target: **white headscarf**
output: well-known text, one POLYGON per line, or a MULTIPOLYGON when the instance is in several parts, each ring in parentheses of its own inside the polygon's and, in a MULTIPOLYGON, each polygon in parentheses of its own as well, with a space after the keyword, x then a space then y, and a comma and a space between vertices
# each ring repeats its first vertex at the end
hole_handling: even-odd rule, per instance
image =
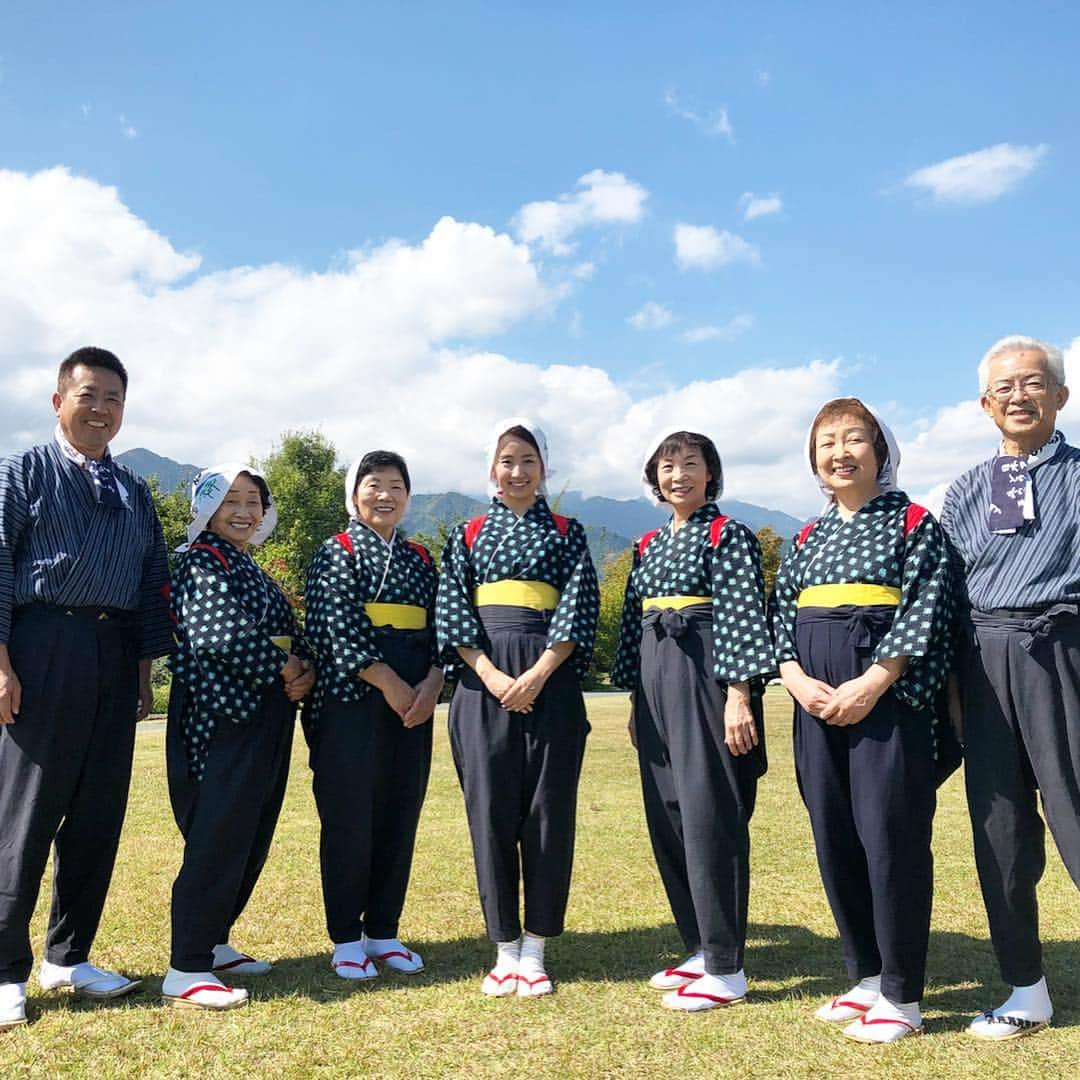
POLYGON ((493 426, 487 445, 487 461, 489 473, 488 488, 489 495, 495 496, 500 493, 495 483, 491 478, 491 472, 496 459, 500 439, 512 428, 521 427, 530 433, 537 445, 543 471, 541 482, 537 490, 538 494, 546 497, 548 493, 547 481, 551 473, 549 466, 549 454, 546 433, 529 417, 516 416, 502 419, 493 426))
MULTIPOLYGON (((356 458, 349 466, 346 475, 344 493, 346 511, 350 519, 357 519, 358 515, 355 503, 355 493, 360 469, 363 461, 372 451, 368 451, 356 458)), ((407 501, 411 493, 407 492, 406 497, 407 501)))
MULTIPOLYGON (((879 467, 877 481, 882 492, 894 490, 898 487, 898 473, 901 457, 898 444, 892 431, 875 410, 865 404, 861 403, 876 421, 886 444, 887 452, 886 459, 879 467)), ((821 490, 831 504, 834 498, 833 489, 821 478, 815 467, 813 474, 821 490)), ((811 460, 816 460, 811 442, 813 423, 806 438, 807 451, 811 460)))
POLYGON ((262 481, 269 498, 269 506, 265 509, 263 518, 252 534, 248 542, 253 545, 261 544, 270 536, 276 525, 278 516, 275 502, 262 472, 252 466, 236 463, 226 463, 209 467, 198 474, 192 482, 191 507, 192 521, 187 530, 188 542, 179 546, 178 551, 185 551, 207 527, 211 518, 221 505, 238 475, 246 473, 262 481))
MULTIPOLYGON (((673 423, 659 429, 647 445, 647 449, 642 462, 641 471, 641 482, 644 495, 652 505, 659 506, 664 505, 665 501, 656 495, 653 488, 646 475, 646 469, 652 457, 664 442, 673 435, 681 431, 690 431, 684 426, 673 423)), ((717 487, 716 493, 712 496, 712 500, 718 499, 722 496, 724 488, 723 472, 721 467, 720 474, 713 477, 717 487)), ((715 441, 710 438, 715 448, 715 441)))

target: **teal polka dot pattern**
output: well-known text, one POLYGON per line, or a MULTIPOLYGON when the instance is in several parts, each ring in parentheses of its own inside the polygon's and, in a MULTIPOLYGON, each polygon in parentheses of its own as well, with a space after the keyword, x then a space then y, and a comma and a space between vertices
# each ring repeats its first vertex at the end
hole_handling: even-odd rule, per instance
POLYGON ((722 529, 715 549, 710 538, 710 524, 722 513, 712 501, 697 510, 676 533, 671 521, 652 538, 642 556, 637 546, 624 597, 619 639, 611 677, 615 685, 634 690, 639 674, 643 600, 667 596, 695 596, 712 598, 713 677, 727 684, 769 675, 775 667, 766 617, 760 547, 749 527, 729 519, 722 529))
POLYGON ((569 662, 580 679, 586 674, 594 648, 599 607, 599 589, 583 526, 571 518, 565 536, 557 528, 545 499, 541 496, 520 518, 497 498, 493 500, 471 549, 464 544, 464 524, 455 529, 444 552, 436 606, 436 629, 444 663, 459 664, 456 647, 486 648, 483 629, 473 603, 473 592, 479 584, 510 580, 537 581, 551 585, 561 594, 548 626, 547 645, 572 641, 576 645, 569 662))
POLYGON ((189 550, 182 557, 172 577, 170 603, 178 646, 168 662, 175 678, 182 682, 187 692, 181 722, 192 778, 202 780, 210 741, 221 716, 242 724, 253 719, 264 690, 277 679, 288 655, 270 640, 276 636, 292 636, 296 655, 307 656, 287 598, 275 582, 245 553, 211 531, 204 531, 189 550), (229 565, 225 566, 210 548, 218 550, 229 565))
MULTIPOLYGON (((307 571, 305 635, 317 658, 319 674, 311 705, 310 723, 317 723, 317 715, 327 693, 344 702, 358 701, 374 689, 370 684, 356 677, 362 670, 384 658, 375 639, 375 630, 362 605, 371 602, 405 604, 422 607, 428 610, 428 626, 432 628, 438 575, 429 555, 428 561, 398 533, 390 547, 376 532, 354 519, 346 529, 352 552, 336 537, 329 538, 317 550, 307 571)), ((432 631, 432 664, 438 663, 432 631)))
POLYGON ((911 706, 929 711, 952 663, 951 628, 954 604, 951 574, 943 533, 937 521, 928 512, 910 533, 904 534, 904 521, 910 501, 904 492, 893 490, 871 499, 845 523, 834 506, 814 525, 803 547, 791 546, 780 567, 769 606, 777 663, 798 659, 794 636, 798 594, 809 586, 829 584, 870 584, 899 588, 902 596, 891 627, 872 654, 871 661, 902 656, 910 657, 905 673, 893 686, 894 692, 911 706))

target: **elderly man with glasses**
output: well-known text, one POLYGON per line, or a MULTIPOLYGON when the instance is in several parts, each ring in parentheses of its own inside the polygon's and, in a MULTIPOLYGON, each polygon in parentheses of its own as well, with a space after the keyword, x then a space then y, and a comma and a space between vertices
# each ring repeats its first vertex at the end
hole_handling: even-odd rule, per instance
POLYGON ((979 1038, 1001 1040, 1028 1034, 1049 1024, 1053 1011, 1042 966, 1036 888, 1045 867, 1045 829, 1036 796, 1070 876, 1080 886, 1080 504, 1080 449, 1069 445, 1055 427, 1056 415, 1069 398, 1061 350, 1032 338, 1011 335, 992 346, 980 363, 981 406, 1002 432, 999 452, 955 481, 946 494, 941 522, 952 547, 956 569, 963 584, 960 629, 962 645, 953 713, 964 728, 967 792, 978 872, 993 943, 1003 978, 1013 988, 1005 1003, 976 1017, 968 1029, 979 1038))

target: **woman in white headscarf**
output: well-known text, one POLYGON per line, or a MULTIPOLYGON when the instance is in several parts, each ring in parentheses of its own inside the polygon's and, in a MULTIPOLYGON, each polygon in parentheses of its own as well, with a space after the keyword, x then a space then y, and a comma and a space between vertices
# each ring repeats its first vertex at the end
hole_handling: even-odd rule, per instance
POLYGON ((176 1007, 219 1010, 246 1004, 248 991, 225 985, 218 976, 262 975, 271 965, 235 950, 229 943, 230 931, 249 899, 267 855, 284 796, 297 703, 312 686, 315 677, 284 592, 252 559, 247 549, 267 539, 278 517, 265 477, 250 465, 226 464, 206 469, 192 482, 192 524, 172 581, 170 601, 178 647, 170 661, 173 672, 167 731, 167 769, 174 816, 185 840, 184 859, 173 888, 171 962, 163 983, 163 997, 176 1007))
POLYGON ((327 931, 334 945, 331 966, 340 978, 361 980, 379 976, 379 965, 406 975, 423 970, 422 956, 399 940, 399 923, 406 898, 417 828, 428 782, 432 751, 432 715, 443 684, 432 620, 438 575, 430 553, 420 544, 406 539, 399 527, 407 509, 411 483, 406 461, 395 452, 375 449, 353 463, 346 475, 345 504, 350 519, 345 531, 327 539, 316 552, 307 573, 305 634, 318 659, 320 679, 303 719, 313 773, 313 790, 321 822, 320 863, 327 931))
POLYGON ((648 445, 641 476, 649 500, 672 510, 668 523, 638 539, 626 588, 612 683, 632 691, 631 733, 638 752, 646 817, 655 858, 688 958, 651 976, 650 986, 666 992, 662 1000, 668 1008, 694 1012, 741 1002, 746 992, 744 958, 749 892, 750 822, 759 779, 766 772, 762 682, 774 669, 758 541, 748 527, 724 515, 715 502, 723 492, 723 466, 710 438, 675 426, 661 430, 648 445))
POLYGON ((491 996, 539 996, 553 992, 544 959, 545 938, 562 933, 573 861, 577 787, 588 728, 581 688, 595 642, 599 595, 584 529, 577 521, 552 513, 546 501, 547 443, 543 431, 528 418, 512 417, 494 426, 487 462, 493 498, 487 512, 455 529, 444 552, 435 621, 444 659, 462 666, 450 708, 451 745, 465 800, 487 933, 496 944, 496 963, 483 980, 482 992, 491 996), (524 884, 524 921, 519 913, 519 893, 524 884))
POLYGON ((811 821, 823 884, 837 924, 852 987, 817 1010, 817 1019, 845 1026, 844 1035, 862 1042, 889 1043, 922 1031, 921 1011, 932 896, 931 831, 936 802, 935 703, 950 663, 951 582, 942 531, 932 516, 895 487, 899 453, 889 429, 857 398, 842 398, 826 403, 814 420, 808 446, 810 468, 829 501, 825 513, 799 533, 780 567, 769 609, 781 679, 795 702, 794 730, 797 777, 811 821))

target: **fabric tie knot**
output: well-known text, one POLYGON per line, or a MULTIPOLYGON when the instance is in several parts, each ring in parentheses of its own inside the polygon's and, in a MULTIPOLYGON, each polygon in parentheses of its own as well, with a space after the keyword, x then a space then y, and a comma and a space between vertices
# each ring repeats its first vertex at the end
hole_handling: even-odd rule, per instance
POLYGON ((116 479, 110 458, 106 456, 99 460, 87 458, 86 463, 87 470, 94 485, 100 503, 106 507, 115 508, 122 508, 124 503, 117 486, 116 479))
POLYGON ((1080 605, 1063 603, 1052 606, 1044 612, 1024 624, 1024 629, 1029 632, 1020 642, 1022 648, 1030 653, 1037 642, 1041 642, 1049 638, 1057 624, 1080 615, 1080 605))
POLYGON ((674 639, 679 639, 686 633, 689 623, 681 611, 673 609, 652 608, 647 611, 643 618, 643 627, 650 628, 660 637, 670 637, 674 639))
POLYGON ((847 622, 848 640, 850 645, 857 650, 864 651, 868 650, 872 647, 871 618, 864 609, 856 608, 848 617, 847 622))

